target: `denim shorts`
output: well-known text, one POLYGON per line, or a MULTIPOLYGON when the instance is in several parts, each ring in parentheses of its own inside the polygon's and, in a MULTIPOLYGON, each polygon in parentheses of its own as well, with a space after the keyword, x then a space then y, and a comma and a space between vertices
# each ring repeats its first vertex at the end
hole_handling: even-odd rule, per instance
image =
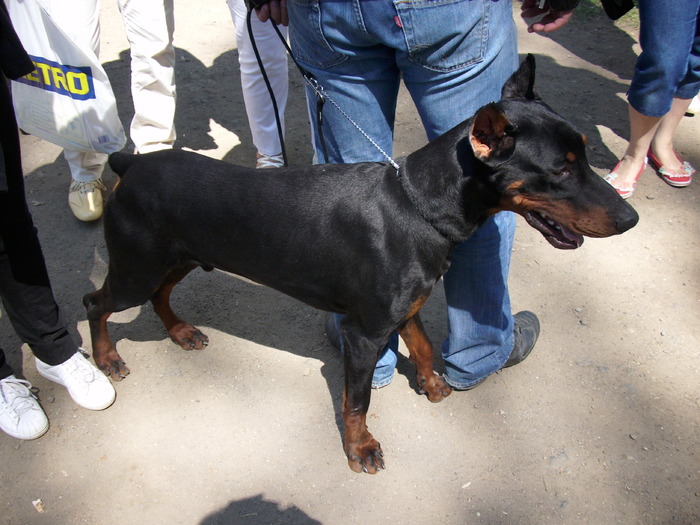
POLYGON ((638 112, 651 117, 661 117, 670 110, 673 98, 690 99, 697 95, 700 88, 700 0, 638 0, 640 20, 640 44, 643 50, 636 63, 634 75, 628 95, 629 104, 638 112))

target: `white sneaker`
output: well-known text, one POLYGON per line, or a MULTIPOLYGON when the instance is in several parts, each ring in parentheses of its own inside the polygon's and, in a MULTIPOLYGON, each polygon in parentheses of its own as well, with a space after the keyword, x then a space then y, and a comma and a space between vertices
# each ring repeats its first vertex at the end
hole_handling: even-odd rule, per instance
POLYGON ((13 374, 0 381, 0 429, 11 436, 20 439, 28 440, 35 439, 43 435, 49 429, 49 423, 47 417, 30 390, 31 385, 28 381, 17 379, 13 374))
POLYGON ((686 112, 689 115, 695 115, 700 113, 700 95, 696 95, 692 100, 686 112))
POLYGON ((284 167, 284 159, 282 153, 277 154, 273 155, 266 155, 259 152, 256 155, 256 169, 266 169, 284 167))
POLYGON ((116 394, 110 380, 85 358, 81 352, 77 351, 70 359, 58 365, 52 366, 35 359, 38 372, 42 376, 66 387, 73 400, 79 405, 90 410, 104 410, 114 402, 116 394))

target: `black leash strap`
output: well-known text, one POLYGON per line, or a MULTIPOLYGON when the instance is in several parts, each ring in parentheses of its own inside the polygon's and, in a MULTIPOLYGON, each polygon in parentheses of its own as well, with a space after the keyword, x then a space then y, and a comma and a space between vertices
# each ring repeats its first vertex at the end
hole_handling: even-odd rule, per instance
MULTIPOLYGON (((278 106, 274 92, 268 77, 258 50, 253 33, 251 17, 253 12, 250 8, 247 13, 247 20, 246 18, 248 32, 258 65, 269 93, 273 107, 275 116, 284 164, 284 166, 288 166, 288 161, 283 133, 283 129, 279 113, 278 106)), ((284 39, 274 23, 273 23, 274 27, 282 39, 284 39)))
MULTIPOLYGON (((276 23, 270 18, 270 21, 289 55, 305 81, 314 91, 317 97, 316 112, 317 127, 323 153, 325 158, 328 158, 326 143, 323 134, 322 124, 323 120, 322 113, 326 98, 314 77, 297 62, 284 36, 279 29, 276 23)), ((251 16, 254 9, 250 8, 247 14, 247 24, 250 40, 262 75, 265 81, 272 103, 278 128, 278 132, 281 144, 284 161, 284 165, 288 166, 281 122, 275 96, 271 84, 268 79, 262 60, 257 47, 252 29, 251 16)))

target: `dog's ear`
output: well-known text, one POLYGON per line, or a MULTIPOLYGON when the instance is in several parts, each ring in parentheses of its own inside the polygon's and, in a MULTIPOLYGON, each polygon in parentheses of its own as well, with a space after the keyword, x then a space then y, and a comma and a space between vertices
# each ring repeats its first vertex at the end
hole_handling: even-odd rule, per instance
POLYGON ((504 113, 500 111, 495 103, 491 103, 479 110, 475 116, 469 135, 470 143, 475 156, 482 161, 492 158, 494 156, 500 156, 508 152, 513 149, 515 142, 516 127, 510 123, 504 113))
POLYGON ((502 99, 515 98, 523 98, 531 100, 540 100, 534 88, 535 74, 535 58, 533 54, 528 54, 521 64, 518 69, 508 80, 505 84, 502 90, 502 99))

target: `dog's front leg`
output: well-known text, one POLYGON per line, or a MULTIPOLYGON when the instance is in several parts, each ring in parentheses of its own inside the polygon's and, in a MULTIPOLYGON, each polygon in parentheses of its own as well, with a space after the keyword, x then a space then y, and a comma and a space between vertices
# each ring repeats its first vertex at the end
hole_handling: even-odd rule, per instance
POLYGON ((418 314, 416 313, 398 330, 410 353, 410 360, 416 365, 416 378, 420 389, 425 392, 431 402, 439 402, 452 393, 452 389, 442 377, 433 372, 433 349, 432 344, 428 338, 418 314))
POLYGON ((366 418, 370 402, 372 377, 378 354, 378 347, 363 337, 350 335, 345 338, 345 387, 343 400, 344 444, 349 466, 353 471, 374 474, 379 470, 385 468, 380 444, 369 431, 366 424, 366 418))
POLYGON ((128 375, 130 371, 116 350, 109 337, 107 326, 107 320, 114 310, 108 306, 111 302, 109 292, 105 284, 102 289, 98 290, 83 297, 83 304, 86 309, 90 331, 94 362, 100 370, 115 381, 119 381, 128 375))

